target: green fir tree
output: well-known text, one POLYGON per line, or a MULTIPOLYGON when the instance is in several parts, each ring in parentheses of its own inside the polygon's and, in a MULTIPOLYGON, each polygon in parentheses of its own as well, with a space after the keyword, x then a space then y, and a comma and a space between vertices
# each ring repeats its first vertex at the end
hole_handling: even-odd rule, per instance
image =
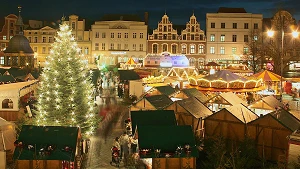
POLYGON ((92 135, 96 129, 99 120, 96 115, 94 107, 93 86, 89 77, 88 66, 84 60, 79 54, 79 49, 75 40, 71 33, 71 29, 64 20, 61 25, 51 49, 50 54, 47 58, 41 77, 38 93, 38 101, 36 105, 37 109, 35 118, 34 119, 34 124, 38 125, 53 126, 79 126, 83 135, 86 136, 92 135))

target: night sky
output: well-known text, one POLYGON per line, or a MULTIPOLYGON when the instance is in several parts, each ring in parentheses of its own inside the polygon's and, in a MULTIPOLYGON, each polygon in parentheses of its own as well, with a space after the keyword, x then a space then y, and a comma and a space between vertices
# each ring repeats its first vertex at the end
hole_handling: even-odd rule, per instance
POLYGON ((99 20, 104 14, 138 14, 143 20, 143 15, 146 10, 149 14, 149 24, 151 28, 156 28, 158 23, 166 10, 166 12, 173 24, 185 25, 186 21, 187 23, 194 10, 194 13, 200 23, 202 29, 205 29, 205 21, 206 13, 216 13, 219 7, 232 7, 245 8, 248 13, 262 13, 264 18, 272 17, 275 12, 279 9, 284 9, 289 11, 293 15, 296 20, 300 20, 300 11, 295 8, 300 6, 300 0, 252 0, 249 3, 250 0, 176 0, 117 0, 51 0, 47 1, 43 0, 1 0, 0 9, 0 18, 12 13, 16 14, 18 13, 17 6, 22 5, 22 16, 25 21, 29 19, 44 20, 55 21, 60 19, 63 15, 68 16, 72 14, 75 14, 89 21, 99 20))

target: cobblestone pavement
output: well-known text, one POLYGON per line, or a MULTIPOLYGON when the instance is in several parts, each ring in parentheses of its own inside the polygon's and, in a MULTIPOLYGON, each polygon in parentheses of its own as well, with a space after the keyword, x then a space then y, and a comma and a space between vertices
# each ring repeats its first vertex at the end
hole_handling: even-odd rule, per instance
MULTIPOLYGON (((111 106, 111 111, 108 112, 105 120, 103 120, 103 123, 100 123, 99 128, 96 135, 91 138, 90 152, 89 152, 85 161, 84 169, 114 169, 118 167, 110 165, 111 157, 111 148, 113 141, 115 137, 118 137, 123 133, 125 124, 124 125, 124 120, 128 118, 128 110, 127 106, 121 105, 120 104, 119 106, 120 102, 118 99, 118 105, 112 105, 111 106), (109 118, 111 119, 106 119, 109 118), (106 123, 108 124, 103 124, 106 123)), ((121 168, 125 168, 123 162, 121 162, 120 167, 121 168)))

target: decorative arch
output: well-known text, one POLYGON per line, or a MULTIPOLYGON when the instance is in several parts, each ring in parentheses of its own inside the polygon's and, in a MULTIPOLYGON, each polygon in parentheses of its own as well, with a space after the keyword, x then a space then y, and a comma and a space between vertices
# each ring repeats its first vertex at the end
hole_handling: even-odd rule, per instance
POLYGON ((163 43, 162 46, 162 52, 168 52, 168 44, 167 43, 163 43))
POLYGON ((4 99, 2 102, 2 108, 5 109, 13 109, 13 101, 10 99, 4 99))

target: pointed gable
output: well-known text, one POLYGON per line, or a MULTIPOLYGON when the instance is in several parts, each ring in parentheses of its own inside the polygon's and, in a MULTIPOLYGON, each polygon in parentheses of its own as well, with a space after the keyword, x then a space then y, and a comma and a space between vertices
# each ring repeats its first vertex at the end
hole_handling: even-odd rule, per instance
POLYGON ((158 110, 161 110, 172 104, 173 102, 168 96, 164 95, 156 95, 152 96, 146 97, 144 98, 153 106, 158 110))
POLYGON ((191 97, 189 98, 177 101, 178 104, 193 116, 198 119, 200 118, 204 118, 210 115, 212 115, 212 111, 202 103, 199 101, 194 97, 191 97))

